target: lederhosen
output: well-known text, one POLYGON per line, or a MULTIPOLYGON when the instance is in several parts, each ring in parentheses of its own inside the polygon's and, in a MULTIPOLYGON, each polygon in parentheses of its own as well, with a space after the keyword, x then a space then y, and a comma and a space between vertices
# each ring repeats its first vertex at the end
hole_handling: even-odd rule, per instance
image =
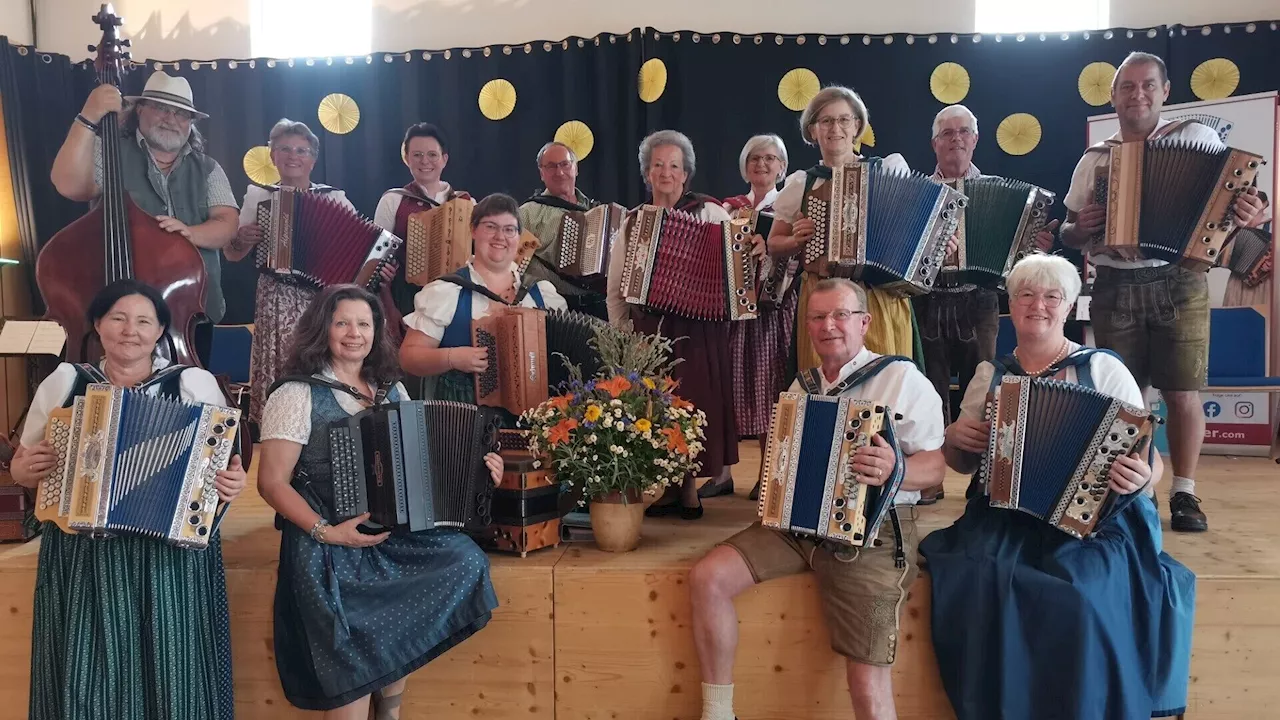
MULTIPOLYGON (((807 394, 838 397, 870 380, 893 363, 905 361, 914 365, 914 361, 907 357, 885 355, 873 359, 824 393, 822 389, 822 372, 820 368, 812 368, 798 374, 797 381, 807 394)), ((895 505, 891 505, 889 515, 895 534, 895 563, 898 568, 906 567, 906 558, 899 515, 895 505)), ((901 477, 905 475, 905 458, 899 449, 895 448, 895 464, 890 479, 886 480, 886 484, 900 484, 901 477)))

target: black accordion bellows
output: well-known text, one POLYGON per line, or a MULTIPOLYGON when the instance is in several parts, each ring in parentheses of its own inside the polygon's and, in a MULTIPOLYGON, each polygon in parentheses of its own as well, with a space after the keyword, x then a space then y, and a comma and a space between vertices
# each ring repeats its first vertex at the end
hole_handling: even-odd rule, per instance
POLYGON ((369 512, 371 525, 381 529, 404 529, 412 532, 439 527, 481 529, 490 523, 493 486, 483 459, 486 453, 497 451, 498 416, 494 410, 452 401, 414 401, 384 404, 330 425, 333 513, 329 521, 335 523, 369 512))
POLYGON ((601 361, 598 353, 590 343, 599 328, 606 324, 598 318, 580 312, 552 310, 546 313, 546 334, 548 358, 547 366, 550 389, 553 394, 569 379, 569 373, 562 359, 554 353, 559 353, 581 369, 583 378, 592 378, 601 368, 601 361))
POLYGON ((1269 233, 1256 228, 1241 228, 1234 233, 1231 242, 1231 253, 1225 266, 1242 280, 1247 287, 1255 287, 1270 276, 1274 262, 1272 255, 1271 237, 1269 233))
POLYGON ((1201 211, 1209 202, 1222 169, 1231 155, 1230 148, 1212 149, 1205 146, 1183 144, 1168 139, 1149 143, 1143 157, 1143 179, 1148 182, 1159 177, 1161 186, 1142 193, 1138 242, 1145 256, 1176 262, 1182 259, 1188 240, 1195 234, 1201 211))

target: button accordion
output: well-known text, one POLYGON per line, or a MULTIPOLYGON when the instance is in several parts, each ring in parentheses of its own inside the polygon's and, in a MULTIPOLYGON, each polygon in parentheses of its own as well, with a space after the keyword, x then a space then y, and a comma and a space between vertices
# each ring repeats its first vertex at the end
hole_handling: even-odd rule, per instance
POLYGON ((705 222, 688 213, 644 204, 634 212, 628 234, 622 277, 622 292, 628 303, 646 306, 656 311, 698 320, 716 321, 754 319, 757 315, 757 296, 756 261, 751 255, 750 226, 746 220, 735 220, 723 223, 705 222))
POLYGON ((473 346, 488 349, 486 370, 474 374, 475 397, 478 405, 503 408, 516 416, 548 399, 547 350, 547 338, 545 312, 534 308, 501 306, 495 306, 493 311, 483 318, 473 320, 471 328, 473 346))
POLYGON ((939 273, 948 241, 958 228, 959 214, 967 199, 955 190, 918 173, 885 169, 881 163, 860 162, 832 168, 832 178, 805 193, 800 211, 814 222, 815 232, 802 249, 805 269, 818 275, 847 277, 875 287, 911 296, 930 292, 939 273))
POLYGON ((874 541, 902 482, 904 461, 893 431, 891 411, 883 405, 847 397, 781 393, 775 406, 764 459, 763 482, 758 504, 762 526, 815 537, 855 547, 868 546, 874 541), (849 465, 856 449, 871 444, 871 436, 880 434, 894 449, 897 460, 893 476, 880 487, 860 483, 849 465))
POLYGON ((561 275, 578 278, 587 282, 600 280, 607 274, 611 243, 625 218, 626 208, 614 203, 600 205, 587 211, 568 211, 562 215, 557 235, 559 253, 555 260, 556 268, 561 275))
POLYGON ((1026 512, 1079 539, 1091 534, 1113 500, 1107 478, 1116 458, 1123 454, 1144 454, 1152 439, 1155 419, 1147 410, 1130 406, 1106 394, 1065 381, 1019 376, 1004 376, 994 392, 989 404, 991 431, 988 449, 981 468, 991 506, 1026 512))
POLYGON ((365 218, 351 208, 326 194, 301 191, 282 187, 258 205, 255 218, 265 237, 256 247, 256 263, 258 267, 283 273, 318 287, 347 283, 352 283, 374 290, 381 281, 380 273, 394 258, 401 245, 401 240, 365 218))
POLYGON ((1233 274, 1237 275, 1247 287, 1255 287, 1270 277, 1273 271, 1274 258, 1270 233, 1254 228, 1240 228, 1233 234, 1231 251, 1225 265, 1233 274))
POLYGON ((471 216, 473 204, 470 198, 460 197, 448 201, 436 207, 412 214, 408 217, 405 242, 405 276, 408 283, 424 286, 436 279, 453 272, 464 266, 472 254, 471 216))
MULTIPOLYGON (((781 304, 787 285, 787 274, 794 271, 793 258, 776 258, 767 254, 759 260, 756 271, 758 304, 763 309, 772 309, 781 304)), ((746 232, 748 238, 758 234, 767 240, 771 231, 775 216, 772 212, 756 210, 746 207, 732 211, 732 217, 736 220, 746 221, 748 225, 746 232)))
POLYGON ((492 410, 453 401, 411 401, 383 404, 329 425, 332 472, 332 501, 329 522, 338 523, 368 512, 373 528, 416 531, 445 527, 478 530, 490 525, 493 484, 483 455, 497 451, 497 417, 492 410))
POLYGON ((54 470, 37 487, 35 513, 38 520, 55 522, 65 532, 101 536, 124 534, 155 538, 183 548, 206 548, 214 530, 219 498, 214 484, 217 471, 226 469, 233 451, 240 418, 239 410, 212 405, 186 402, 104 384, 92 384, 73 406, 52 411, 44 437, 56 453, 54 470))
POLYGON ((1026 182, 995 176, 984 176, 977 178, 952 181, 950 185, 967 197, 958 228, 959 240, 956 252, 945 260, 938 279, 950 285, 975 284, 993 287, 1002 287, 1015 262, 1033 249, 1036 235, 1045 227, 1048 217, 1048 209, 1055 201, 1054 193, 1026 182))
POLYGON ((524 431, 502 430, 499 434, 504 470, 501 482, 495 490, 492 505, 492 525, 472 536, 482 548, 507 552, 518 552, 523 558, 530 551, 559 545, 561 518, 560 487, 545 460, 541 461, 527 450, 527 438, 512 440, 524 431))
POLYGON ((1107 206, 1105 232, 1095 250, 1131 260, 1143 258, 1165 260, 1195 270, 1206 270, 1217 264, 1223 247, 1234 225, 1234 199, 1251 185, 1263 161, 1260 155, 1225 147, 1216 149, 1171 138, 1116 144, 1107 149, 1108 158, 1095 173, 1095 203, 1107 206))

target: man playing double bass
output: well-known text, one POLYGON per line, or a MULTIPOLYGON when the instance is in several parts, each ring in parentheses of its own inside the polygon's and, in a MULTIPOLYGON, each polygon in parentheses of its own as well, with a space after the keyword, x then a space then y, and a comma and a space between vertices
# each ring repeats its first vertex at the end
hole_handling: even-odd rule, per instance
MULTIPOLYGON (((122 113, 120 124, 125 141, 120 144, 122 182, 135 204, 145 212, 156 217, 162 229, 184 237, 199 249, 207 272, 205 311, 211 322, 220 322, 226 307, 221 286, 219 251, 235 237, 239 210, 225 173, 214 159, 204 154, 203 138, 193 123, 209 116, 194 109, 191 87, 186 79, 156 72, 149 78, 141 95, 122 98, 116 86, 101 84, 90 95, 72 126, 52 165, 51 180, 61 196, 84 203, 99 198, 103 184, 102 144, 97 135, 99 122, 110 112, 122 113), (131 103, 125 111, 124 99, 131 103)), ((203 326, 196 339, 197 355, 207 360, 210 326, 203 326)))

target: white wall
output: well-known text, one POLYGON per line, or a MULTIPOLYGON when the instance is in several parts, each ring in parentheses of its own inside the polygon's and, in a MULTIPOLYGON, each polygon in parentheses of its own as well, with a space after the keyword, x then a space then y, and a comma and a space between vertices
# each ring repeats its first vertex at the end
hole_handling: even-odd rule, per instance
POLYGON ((30 6, 27 0, 0 0, 0 35, 7 36, 10 42, 14 44, 32 44, 30 6))
MULTIPOLYGON (((645 26, 674 30, 808 33, 973 31, 974 0, 550 0, 374 0, 373 45, 374 50, 399 50, 511 43, 622 31, 645 26)), ((136 59, 204 59, 251 56, 250 17, 257 0, 114 0, 116 11, 126 20, 124 35, 133 39, 136 59)), ((1111 25, 1138 27, 1182 22, 1189 24, 1280 18, 1278 0, 1236 0, 1227 3, 1208 0, 1111 0, 1111 25)), ((35 0, 40 49, 83 58, 99 33, 89 20, 102 0, 35 0)), ((7 32, 16 40, 27 36, 25 17, 26 0, 0 0, 0 33, 7 32)))

